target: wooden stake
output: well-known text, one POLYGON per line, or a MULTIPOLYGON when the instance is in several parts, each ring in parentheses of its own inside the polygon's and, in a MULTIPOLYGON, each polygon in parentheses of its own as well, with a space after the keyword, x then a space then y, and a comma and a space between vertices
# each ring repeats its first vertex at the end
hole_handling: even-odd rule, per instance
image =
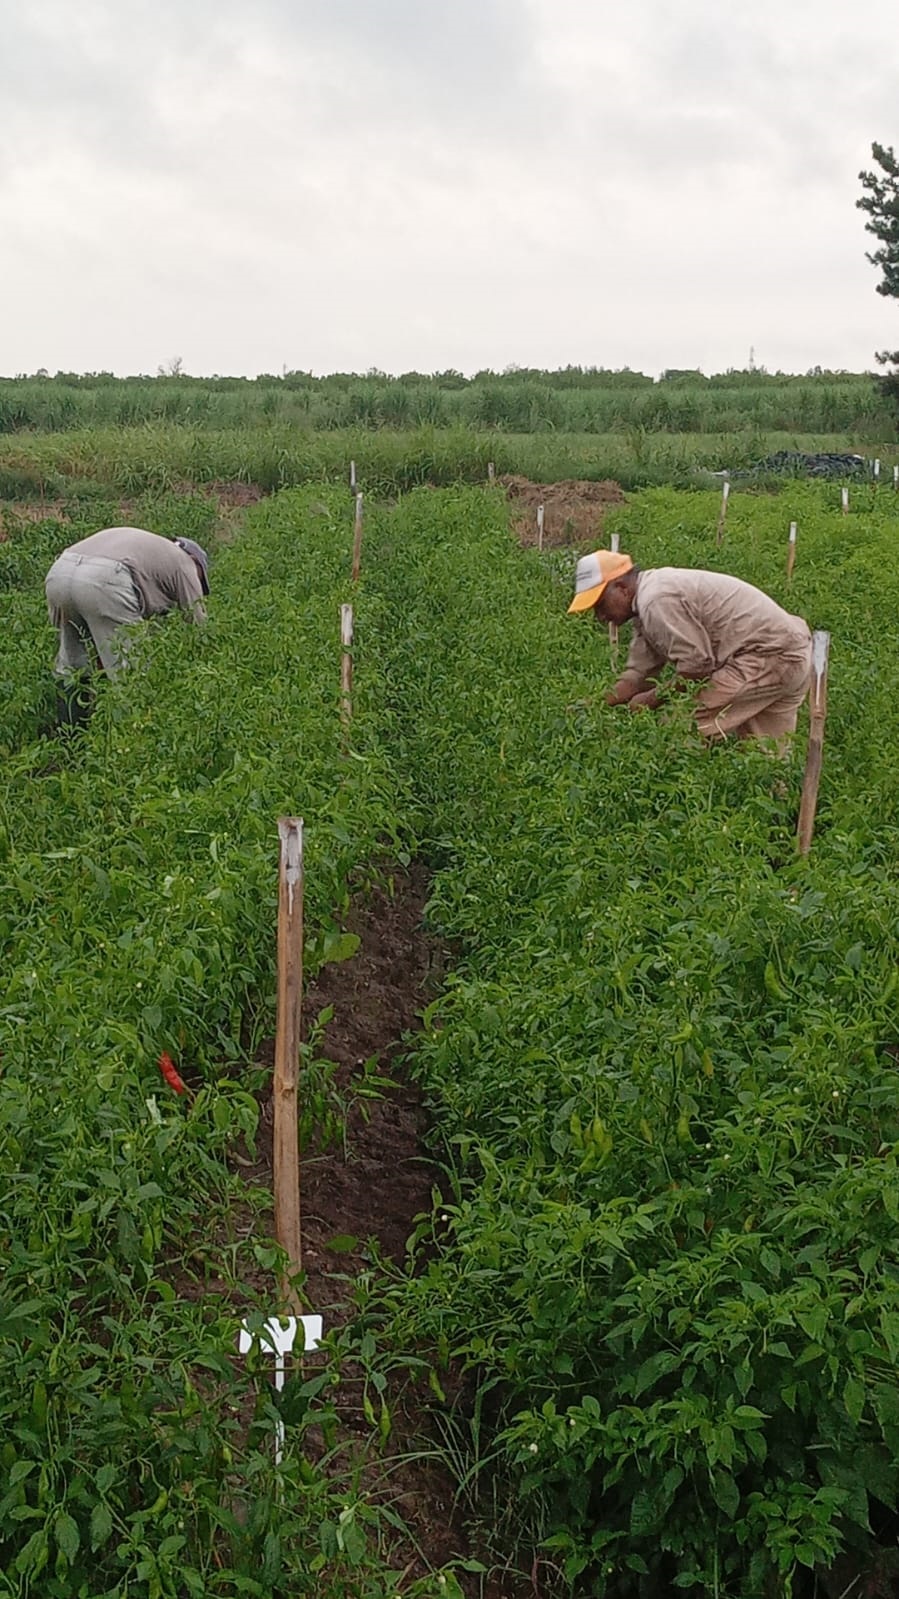
POLYGON ((291 1314, 299 1314, 299 1300, 290 1280, 301 1268, 298 1114, 298 1084, 303 964, 303 820, 284 816, 278 820, 280 846, 277 953, 277 1008, 273 1091, 274 1120, 273 1137, 273 1172, 275 1235, 289 1262, 281 1284, 282 1301, 291 1314))
POLYGON ((354 542, 352 564, 352 582, 357 582, 360 577, 363 518, 363 496, 361 492, 357 492, 355 498, 354 542))
POLYGON ((352 653, 353 635, 353 606, 348 604, 342 604, 340 608, 341 624, 341 720, 345 736, 348 735, 352 712, 352 697, 353 663, 352 653))
POLYGON ((538 551, 542 551, 543 545, 545 508, 543 504, 539 504, 537 508, 536 516, 537 522, 537 545, 538 551))
POLYGON ((722 488, 722 499, 717 528, 716 543, 719 547, 722 542, 730 489, 730 485, 729 481, 725 481, 722 488))
POLYGON ((842 486, 841 493, 842 511, 843 515, 847 515, 849 510, 849 490, 847 486, 842 486))
POLYGON ((488 481, 492 483, 495 481, 495 465, 493 461, 489 461, 487 470, 488 472, 488 481))
POLYGON ((810 729, 798 824, 798 846, 800 855, 808 855, 812 841, 822 763, 824 732, 827 708, 827 692, 830 634, 825 631, 814 631, 812 641, 812 681, 809 698, 810 708, 810 729))
MULTIPOLYGON (((611 662, 613 669, 617 669, 618 655, 618 625, 614 623, 609 623, 609 638, 611 662)), ((620 536, 617 532, 610 535, 610 549, 613 554, 619 553, 619 544, 620 536)))
POLYGON ((790 523, 789 532, 788 552, 786 573, 787 581, 791 580, 795 564, 796 548, 797 525, 794 521, 790 523))

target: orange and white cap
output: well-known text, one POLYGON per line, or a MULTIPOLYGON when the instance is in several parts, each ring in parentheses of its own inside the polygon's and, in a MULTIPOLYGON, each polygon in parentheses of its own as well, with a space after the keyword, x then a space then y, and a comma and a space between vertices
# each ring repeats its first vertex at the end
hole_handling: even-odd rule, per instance
POLYGON ((569 613, 587 610, 598 601, 608 583, 622 576, 633 568, 633 562, 629 555, 600 550, 583 557, 578 561, 576 571, 576 590, 574 599, 568 608, 569 613))

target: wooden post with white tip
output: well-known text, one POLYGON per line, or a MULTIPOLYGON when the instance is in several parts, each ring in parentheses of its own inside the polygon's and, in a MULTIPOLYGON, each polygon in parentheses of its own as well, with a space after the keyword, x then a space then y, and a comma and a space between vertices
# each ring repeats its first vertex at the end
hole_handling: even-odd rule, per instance
POLYGON ((723 543, 723 535, 730 490, 730 484, 729 480, 725 480, 722 489, 722 499, 717 526, 716 541, 716 545, 719 546, 723 543))
POLYGON ((348 740, 352 711, 353 659, 352 655, 353 637, 353 607, 349 604, 341 604, 340 610, 341 628, 341 688, 340 717, 345 745, 348 740))
MULTIPOLYGON (((609 638, 611 662, 613 669, 617 670, 619 645, 618 624, 609 622, 609 638)), ((610 549, 613 554, 619 554, 619 534, 613 532, 610 536, 610 549)))
POLYGON ((291 1315, 299 1314, 299 1300, 291 1279, 301 1270, 298 1089, 303 971, 303 820, 285 816, 278 819, 280 843, 277 947, 277 999, 273 1094, 273 1178, 275 1235, 287 1259, 281 1286, 281 1300, 291 1315))
POLYGON ((796 555, 797 525, 795 521, 791 521, 789 528, 788 553, 786 571, 786 578, 788 582, 792 579, 796 555))
POLYGON ((361 568, 362 534, 363 528, 363 496, 361 492, 357 492, 355 496, 354 531, 352 566, 352 582, 358 582, 361 568))
POLYGON ((814 827, 822 762, 827 703, 830 632, 814 631, 812 639, 812 680, 809 697, 810 709, 810 728, 798 826, 798 846, 800 855, 806 856, 810 850, 814 827))

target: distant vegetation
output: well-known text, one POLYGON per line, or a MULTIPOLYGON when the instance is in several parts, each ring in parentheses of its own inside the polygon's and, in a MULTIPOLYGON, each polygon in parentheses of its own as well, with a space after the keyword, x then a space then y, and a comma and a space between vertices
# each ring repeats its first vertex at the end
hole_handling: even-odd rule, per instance
POLYGON ((850 434, 862 442, 882 443, 896 438, 896 422, 887 398, 870 375, 819 370, 798 377, 755 369, 705 376, 696 370, 671 370, 656 380, 638 371, 572 367, 552 371, 524 368, 480 372, 470 379, 454 370, 430 375, 412 372, 395 377, 379 372, 318 377, 297 370, 280 376, 194 378, 181 374, 119 378, 107 373, 36 375, 0 379, 0 435, 135 426, 164 422, 221 430, 282 424, 303 430, 457 428, 515 433, 615 434, 628 432, 722 434, 753 431, 826 435, 850 434))

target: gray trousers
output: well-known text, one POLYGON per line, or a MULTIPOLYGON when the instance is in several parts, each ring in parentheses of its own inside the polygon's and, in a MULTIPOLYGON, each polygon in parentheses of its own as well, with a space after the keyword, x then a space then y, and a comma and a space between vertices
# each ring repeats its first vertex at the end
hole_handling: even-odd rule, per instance
POLYGON ((83 556, 72 551, 63 551, 50 570, 44 583, 50 619, 59 632, 59 648, 54 671, 60 675, 83 670, 92 664, 85 646, 85 635, 90 635, 104 669, 112 676, 124 660, 124 641, 115 639, 116 630, 142 619, 140 599, 130 572, 122 562, 101 556, 83 556))

